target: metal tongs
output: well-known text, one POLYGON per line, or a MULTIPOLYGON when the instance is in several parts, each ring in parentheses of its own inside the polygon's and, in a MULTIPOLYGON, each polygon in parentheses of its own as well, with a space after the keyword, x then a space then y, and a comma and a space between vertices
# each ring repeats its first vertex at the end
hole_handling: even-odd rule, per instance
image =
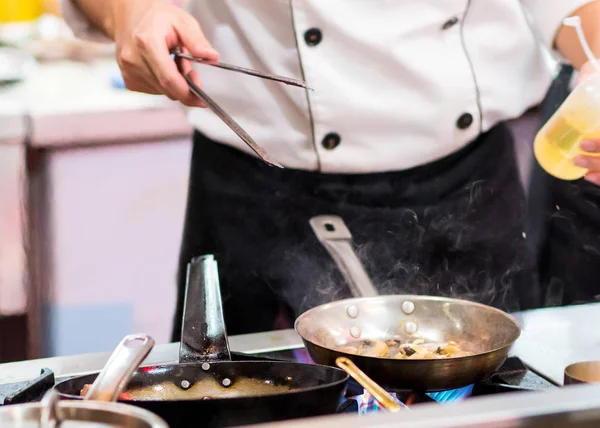
POLYGON ((272 166, 283 168, 283 166, 273 160, 267 152, 254 141, 247 132, 243 130, 235 120, 230 116, 213 100, 202 90, 184 73, 180 59, 185 59, 191 61, 224 69, 276 81, 298 87, 311 90, 304 81, 296 79, 261 72, 254 70, 196 57, 184 52, 179 48, 175 48, 171 52, 174 56, 179 70, 183 75, 192 93, 202 101, 246 143, 263 161, 272 166))

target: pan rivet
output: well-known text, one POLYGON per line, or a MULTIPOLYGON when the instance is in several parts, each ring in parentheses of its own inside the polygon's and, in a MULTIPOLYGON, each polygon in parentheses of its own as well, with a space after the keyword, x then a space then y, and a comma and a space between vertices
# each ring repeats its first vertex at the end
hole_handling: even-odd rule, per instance
POLYGON ((201 366, 202 369, 206 371, 207 370, 209 370, 210 366, 210 364, 208 363, 203 363, 201 366))
POLYGON ((351 318, 356 318, 358 315, 358 307, 354 305, 352 305, 347 308, 347 315, 351 318))
POLYGON ((223 386, 227 387, 230 386, 232 382, 231 381, 229 378, 224 378, 222 382, 223 386))
POLYGON ((360 327, 356 326, 352 326, 350 330, 350 334, 355 338, 359 338, 361 335, 361 331, 360 327))
POLYGON ((416 333, 417 329, 417 325, 416 323, 412 321, 409 321, 405 323, 404 328, 406 333, 408 334, 412 334, 416 333))
POLYGON ((402 310, 405 314, 409 315, 413 313, 415 309, 415 304, 411 301, 407 301, 409 300, 405 301, 404 301, 401 306, 402 310))
POLYGON ((181 383, 181 387, 185 389, 189 388, 190 386, 190 382, 186 380, 183 380, 181 383))

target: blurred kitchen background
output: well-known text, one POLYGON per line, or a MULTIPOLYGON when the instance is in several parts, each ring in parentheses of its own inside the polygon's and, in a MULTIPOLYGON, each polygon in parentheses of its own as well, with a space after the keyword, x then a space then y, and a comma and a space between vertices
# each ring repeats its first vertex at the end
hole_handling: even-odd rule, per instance
MULTIPOLYGON (((191 133, 183 109, 166 98, 129 92, 124 88, 111 45, 99 45, 75 40, 60 16, 58 0, 0 0, 0 362, 30 358, 112 350, 122 337, 131 332, 144 332, 152 335, 158 343, 168 343, 175 301, 175 275, 185 204, 191 133)), ((531 112, 514 125, 523 180, 527 182, 530 168, 533 136, 538 127, 536 112, 531 112)))
POLYGON ((169 340, 175 297, 175 272, 185 204, 191 132, 183 108, 164 97, 127 92, 124 88, 111 45, 99 45, 75 40, 60 16, 58 0, 0 0, 0 362, 28 358, 110 350, 124 335, 134 331, 150 333, 160 344, 169 340))

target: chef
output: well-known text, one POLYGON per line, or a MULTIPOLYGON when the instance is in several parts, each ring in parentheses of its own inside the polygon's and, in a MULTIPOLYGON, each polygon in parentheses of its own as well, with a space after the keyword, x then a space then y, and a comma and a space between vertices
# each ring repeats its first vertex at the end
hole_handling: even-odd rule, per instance
MULTIPOLYGON (((188 119, 195 128, 186 213, 178 276, 179 295, 173 340, 179 336, 186 263, 194 256, 213 252, 219 262, 226 323, 230 335, 271 329, 314 305, 351 296, 340 274, 309 228, 309 218, 329 213, 343 217, 351 232, 360 258, 381 293, 419 293, 467 298, 509 310, 532 308, 540 303, 534 264, 524 233, 524 196, 514 156, 513 140, 506 123, 540 102, 551 82, 553 72, 545 56, 551 53, 580 68, 586 60, 572 28, 561 27, 564 17, 580 14, 586 35, 600 53, 600 1, 564 0, 190 0, 183 8, 158 0, 64 0, 63 13, 76 35, 93 40, 115 40, 122 75, 129 90, 165 95, 188 106, 188 119), (285 169, 271 168, 255 157, 245 144, 191 93, 168 51, 178 45, 193 55, 305 80, 313 92, 211 67, 186 65, 185 72, 208 92, 285 169)), ((599 180, 594 171, 588 177, 599 180)))

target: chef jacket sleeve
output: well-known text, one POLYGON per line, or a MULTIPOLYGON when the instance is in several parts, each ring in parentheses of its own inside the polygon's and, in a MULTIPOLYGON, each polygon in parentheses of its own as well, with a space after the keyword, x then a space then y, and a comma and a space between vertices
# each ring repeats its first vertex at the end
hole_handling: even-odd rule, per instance
POLYGON ((60 0, 61 12, 63 17, 73 32, 75 36, 81 39, 96 42, 103 42, 108 43, 113 42, 86 17, 75 3, 71 0, 60 0))
POLYGON ((581 7, 598 0, 520 0, 532 18, 540 36, 541 40, 548 49, 553 50, 555 37, 564 19, 581 7))

